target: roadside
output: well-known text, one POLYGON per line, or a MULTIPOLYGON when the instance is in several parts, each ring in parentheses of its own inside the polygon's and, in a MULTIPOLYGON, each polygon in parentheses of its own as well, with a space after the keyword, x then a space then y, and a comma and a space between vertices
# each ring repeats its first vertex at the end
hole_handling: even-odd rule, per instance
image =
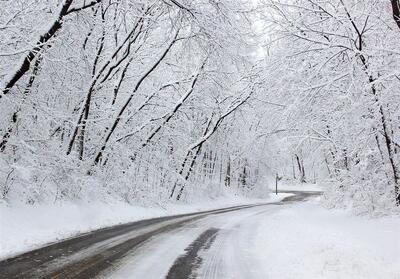
POLYGON ((256 261, 256 265, 265 278, 364 278, 400 279, 400 217, 387 217, 376 219, 360 216, 354 216, 349 212, 341 210, 328 210, 321 207, 318 200, 303 203, 297 203, 268 215, 260 215, 254 228, 254 237, 249 244, 249 252, 256 261))
POLYGON ((285 197, 292 195, 288 193, 283 193, 276 196, 271 194, 268 199, 248 199, 236 196, 232 196, 195 204, 178 204, 156 205, 149 207, 130 205, 126 203, 115 203, 111 204, 101 203, 68 203, 45 205, 22 205, 10 207, 0 206, 0 259, 4 259, 45 245, 95 230, 120 224, 141 220, 159 217, 203 211, 227 207, 250 204, 281 201, 285 197))

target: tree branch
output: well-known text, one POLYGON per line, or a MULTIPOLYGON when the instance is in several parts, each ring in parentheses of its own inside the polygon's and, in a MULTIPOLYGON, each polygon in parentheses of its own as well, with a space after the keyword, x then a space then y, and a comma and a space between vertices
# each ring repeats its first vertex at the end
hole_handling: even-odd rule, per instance
POLYGON ((103 0, 94 0, 90 2, 90 3, 82 5, 81 7, 74 7, 67 11, 69 12, 65 13, 68 14, 75 12, 81 11, 90 7, 94 6, 102 1, 103 0))

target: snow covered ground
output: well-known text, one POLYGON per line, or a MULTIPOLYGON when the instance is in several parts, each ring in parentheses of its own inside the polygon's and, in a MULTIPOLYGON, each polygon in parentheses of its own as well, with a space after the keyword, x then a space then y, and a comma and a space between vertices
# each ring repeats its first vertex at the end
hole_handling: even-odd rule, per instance
MULTIPOLYGON (((305 183, 295 183, 287 181, 279 181, 278 184, 278 192, 281 191, 323 191, 323 186, 319 184, 305 183)), ((275 190, 275 183, 268 183, 270 190, 274 192, 275 190)))
POLYGON ((369 219, 365 217, 355 217, 344 211, 323 209, 315 201, 303 204, 299 204, 278 211, 270 215, 260 215, 256 224, 255 237, 251 244, 254 249, 249 249, 249 253, 257 260, 260 271, 267 278, 367 278, 400 278, 400 218, 390 217, 378 219, 369 219))
MULTIPOLYGON (((193 278, 213 279, 251 279, 320 278, 373 279, 377 278, 400 279, 400 218, 396 216, 375 219, 364 216, 353 216, 351 211, 324 209, 320 204, 319 200, 314 198, 310 201, 268 205, 217 214, 211 214, 151 238, 101 276, 112 279, 167 278, 179 258, 194 257, 193 278), (207 230, 215 233, 203 242, 195 254, 191 248, 207 230)), ((147 208, 122 204, 107 205, 103 204, 79 205, 73 204, 58 206, 36 206, 11 208, 7 207, 0 208, 0 250, 3 258, 47 243, 106 226, 142 219, 266 201, 229 197, 212 202, 193 205, 171 204, 164 208, 159 207, 147 208)), ((289 194, 271 195, 270 202, 278 201, 289 194)))
POLYGON ((118 268, 104 275, 104 278, 122 279, 135 278, 164 278, 170 273, 176 259, 190 253, 187 249, 206 230, 217 229, 217 237, 200 250, 196 263, 198 265, 193 278, 216 279, 228 279, 253 278, 257 279, 272 278, 280 279, 291 278, 347 278, 374 279, 378 278, 393 279, 400 279, 400 241, 399 237, 400 221, 399 217, 387 217, 379 219, 369 219, 365 217, 355 217, 344 211, 323 209, 316 200, 308 202, 285 205, 273 205, 242 210, 221 215, 207 217, 180 229, 151 240, 123 261, 118 268))
POLYGON ((115 203, 111 204, 99 203, 68 203, 44 205, 20 205, 8 206, 0 205, 0 258, 6 258, 19 253, 34 249, 49 243, 57 241, 97 229, 118 224, 156 217, 188 213, 239 205, 248 204, 279 201, 290 194, 283 193, 277 196, 271 195, 269 199, 248 199, 232 195, 217 199, 212 201, 190 204, 168 204, 164 206, 145 207, 130 205, 126 203, 115 203))

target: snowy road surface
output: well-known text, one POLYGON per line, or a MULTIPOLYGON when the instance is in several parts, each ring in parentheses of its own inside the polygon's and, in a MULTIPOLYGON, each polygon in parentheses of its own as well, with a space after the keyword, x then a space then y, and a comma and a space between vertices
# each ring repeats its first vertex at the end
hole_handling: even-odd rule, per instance
POLYGON ((334 214, 328 215, 314 201, 302 202, 317 195, 311 192, 303 192, 287 198, 283 202, 253 206, 242 206, 202 213, 152 219, 106 229, 49 246, 0 263, 1 278, 92 278, 96 276, 100 278, 130 278, 145 279, 167 278, 171 279, 190 278, 334 278, 399 278, 400 270, 396 232, 387 231, 399 223, 380 224, 383 231, 378 230, 375 235, 369 235, 377 240, 372 244, 367 237, 360 237, 359 232, 369 229, 369 222, 351 227, 354 220, 348 220, 334 214), (386 239, 381 238, 383 232, 386 239), (347 226, 340 227, 347 222, 347 226))

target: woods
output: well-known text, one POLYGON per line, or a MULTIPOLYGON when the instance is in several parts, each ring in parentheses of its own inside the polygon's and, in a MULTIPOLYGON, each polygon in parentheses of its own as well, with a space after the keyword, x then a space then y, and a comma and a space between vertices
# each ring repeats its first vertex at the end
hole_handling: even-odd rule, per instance
POLYGON ((308 159, 308 168, 316 162, 321 165, 325 161, 328 180, 332 181, 324 195, 332 206, 351 204, 357 211, 374 211, 377 207, 381 209, 400 204, 399 187, 399 147, 397 143, 399 135, 399 54, 397 50, 399 31, 397 27, 398 1, 350 1, 340 0, 327 2, 319 1, 266 1, 265 3, 272 11, 267 20, 274 29, 275 36, 270 39, 280 45, 271 56, 271 61, 274 55, 286 60, 289 67, 275 73, 276 67, 269 72, 275 84, 278 94, 291 101, 293 105, 286 113, 288 121, 295 132, 291 136, 300 136, 301 142, 297 139, 291 141, 295 149, 300 149, 308 159))
POLYGON ((248 196, 268 195, 268 185, 278 172, 286 182, 326 184, 324 201, 330 207, 350 206, 358 212, 390 212, 400 205, 400 50, 400 2, 396 0, 378 1, 336 0, 332 1, 310 0, 233 0, 207 1, 166 0, 160 1, 102 0, 24 1, 1 1, 0 21, 0 189, 2 202, 11 203, 16 200, 31 204, 71 200, 118 200, 148 204, 176 200, 188 202, 204 197, 214 197, 226 192, 248 196))
POLYGON ((240 192, 243 187, 239 179, 241 166, 249 154, 241 154, 240 142, 232 141, 227 131, 237 129, 236 119, 241 119, 248 109, 253 88, 252 76, 255 44, 250 43, 254 35, 249 17, 252 12, 252 3, 229 1, 218 3, 203 1, 196 3, 172 1, 131 1, 127 0, 87 1, 62 1, 31 1, 3 2, 1 12, 1 85, 1 188, 12 189, 2 198, 9 201, 19 200, 34 204, 43 202, 82 199, 121 199, 130 203, 184 198, 189 201, 193 193, 211 195, 215 191, 222 191, 226 187, 220 182, 226 175, 226 160, 233 156, 236 167, 229 170, 233 186, 240 192), (176 181, 188 181, 179 187, 179 196, 171 194, 176 181))

